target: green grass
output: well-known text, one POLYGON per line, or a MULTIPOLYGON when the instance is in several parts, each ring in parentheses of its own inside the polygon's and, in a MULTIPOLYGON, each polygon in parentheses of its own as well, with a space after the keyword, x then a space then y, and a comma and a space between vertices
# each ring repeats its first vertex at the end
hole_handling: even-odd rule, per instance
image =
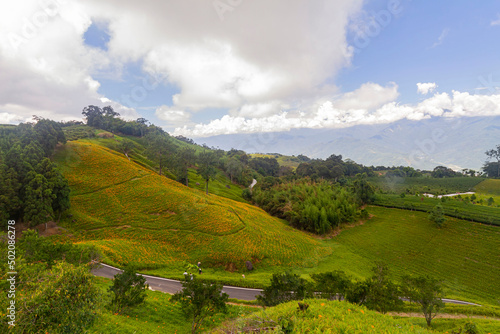
MULTIPOLYGON (((209 181, 209 193, 234 200, 240 202, 247 203, 247 201, 243 199, 242 194, 244 187, 236 184, 231 183, 230 179, 222 172, 219 170, 215 179, 209 181)), ((205 192, 206 186, 205 180, 203 180, 201 176, 198 175, 195 169, 191 168, 189 170, 189 187, 200 191, 205 192)))
MULTIPOLYGON (((150 333, 167 333, 176 334, 191 333, 191 322, 185 318, 180 307, 177 303, 170 300, 171 296, 162 292, 148 291, 145 303, 127 310, 119 314, 114 313, 107 309, 103 310, 95 324, 91 327, 88 333, 99 333, 108 334, 115 333, 119 334, 150 333)), ((249 307, 228 305, 228 314, 218 314, 213 317, 208 318, 202 325, 203 331, 218 326, 224 321, 243 315, 247 315, 253 312, 254 308, 249 307)), ((100 287, 103 293, 107 294, 107 289, 112 284, 110 280, 102 278, 97 278, 100 287)), ((109 302, 109 297, 106 297, 105 303, 109 302)))
POLYGON ((280 166, 289 167, 290 167, 294 170, 300 165, 301 161, 297 157, 293 156, 289 156, 278 154, 267 154, 255 153, 253 154, 248 154, 253 158, 259 157, 266 158, 264 157, 271 158, 275 158, 280 166))
POLYGON ((376 207, 371 207, 367 210, 375 216, 363 225, 345 230, 336 237, 326 241, 332 248, 332 254, 314 268, 301 272, 310 273, 332 270, 343 270, 361 277, 370 276, 370 269, 376 261, 383 261, 388 265, 396 280, 406 274, 427 274, 443 280, 448 298, 476 301, 482 304, 500 306, 500 258, 497 253, 500 248, 500 231, 498 227, 472 223, 450 217, 442 229, 437 229, 424 213, 376 207))

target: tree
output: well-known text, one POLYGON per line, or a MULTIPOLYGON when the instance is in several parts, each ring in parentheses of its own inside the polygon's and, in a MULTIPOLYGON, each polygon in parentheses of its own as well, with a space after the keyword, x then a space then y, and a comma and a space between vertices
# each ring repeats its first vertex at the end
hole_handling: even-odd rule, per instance
POLYGON ((24 205, 24 220, 29 222, 29 226, 34 226, 43 223, 53 219, 53 212, 52 203, 55 196, 49 183, 44 176, 33 171, 28 173, 27 178, 29 182, 26 188, 26 191, 24 205))
POLYGON ((428 218, 434 222, 438 228, 441 228, 443 225, 446 219, 445 218, 444 211, 443 207, 439 204, 437 205, 436 205, 430 213, 428 218))
POLYGON ((440 280, 426 276, 422 276, 414 277, 407 275, 403 277, 403 284, 402 288, 404 296, 408 298, 412 302, 420 304, 422 312, 424 315, 428 326, 430 326, 432 320, 444 306, 442 299, 443 293, 440 280))
POLYGON ((231 157, 226 165, 226 170, 229 174, 230 176, 230 181, 233 182, 233 178, 235 177, 239 180, 243 171, 243 164, 236 158, 232 157, 232 159, 231 157))
POLYGON ((371 278, 367 280, 368 289, 365 304, 368 308, 373 309, 384 314, 388 311, 392 310, 396 310, 402 306, 403 302, 400 298, 400 290, 398 286, 389 279, 389 268, 384 264, 379 263, 371 270, 375 273, 371 278))
POLYGON ((500 177, 500 144, 498 145, 497 145, 495 149, 492 149, 485 152, 485 153, 488 157, 488 159, 496 159, 497 161, 496 165, 497 169, 496 177, 500 177))
POLYGON ((158 163, 159 167, 159 175, 162 175, 162 168, 166 163, 167 155, 171 148, 171 142, 167 134, 159 131, 157 132, 149 133, 146 137, 148 144, 147 150, 148 154, 153 160, 154 162, 158 163))
POLYGON ((183 147, 177 152, 176 157, 176 162, 178 173, 177 177, 178 181, 182 182, 189 186, 189 172, 188 168, 195 163, 195 149, 190 147, 183 147))
POLYGON ((133 141, 127 139, 123 139, 119 144, 119 148, 129 160, 130 162, 130 158, 128 155, 133 149, 135 145, 133 141))
POLYGON ((217 158, 214 152, 208 151, 203 151, 198 156, 198 162, 199 164, 197 172, 206 182, 206 193, 208 196, 208 186, 209 180, 214 180, 217 174, 217 170, 215 166, 217 161, 217 158))
POLYGON ((87 125, 92 126, 98 128, 102 128, 104 124, 103 112, 101 108, 97 106, 91 105, 89 105, 83 109, 82 114, 86 117, 87 125))
POLYGON ((374 192, 374 187, 368 182, 366 173, 362 173, 364 174, 357 174, 355 179, 353 182, 353 188, 356 195, 358 199, 361 204, 367 204, 371 202, 372 202, 375 191, 374 192))
POLYGON ((118 311, 121 310, 125 307, 130 307, 138 305, 144 302, 146 295, 146 291, 148 287, 146 280, 142 275, 137 275, 135 271, 132 267, 126 267, 123 273, 117 274, 114 277, 112 286, 109 289, 113 296, 112 300, 112 304, 118 311))
POLYGON ((273 306, 293 300, 302 300, 311 295, 308 282, 296 274, 292 274, 289 272, 284 273, 273 274, 270 286, 265 287, 261 295, 257 296, 257 301, 264 306, 273 306))
POLYGON ((191 329, 192 333, 196 333, 204 319, 217 313, 221 312, 226 313, 227 311, 226 303, 229 297, 227 293, 222 293, 222 284, 215 282, 204 282, 200 281, 195 277, 191 277, 186 274, 181 284, 182 284, 183 289, 172 296, 172 300, 180 302, 182 310, 186 318, 192 319, 192 325, 191 329))
POLYGON ((324 273, 314 274, 310 277, 315 281, 316 284, 314 289, 316 293, 320 295, 322 298, 331 299, 343 300, 351 281, 343 271, 333 271, 324 273))
POLYGON ((93 283, 94 277, 85 266, 75 267, 64 262, 59 262, 53 268, 42 273, 37 281, 24 288, 25 292, 16 303, 18 310, 16 324, 12 332, 17 333, 85 333, 96 319, 101 298, 99 290, 93 283))

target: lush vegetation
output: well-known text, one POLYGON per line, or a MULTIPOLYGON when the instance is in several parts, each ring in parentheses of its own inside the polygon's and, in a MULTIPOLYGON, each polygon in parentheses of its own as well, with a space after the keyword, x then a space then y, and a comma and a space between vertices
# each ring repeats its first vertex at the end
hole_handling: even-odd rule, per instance
POLYGON ((94 245, 100 249, 109 263, 121 266, 132 264, 142 269, 156 269, 170 267, 170 271, 182 272, 180 268, 184 261, 195 263, 199 261, 211 267, 234 270, 243 269, 245 261, 251 261, 259 267, 278 266, 300 266, 314 254, 318 258, 330 252, 320 242, 288 227, 282 222, 265 214, 262 210, 250 205, 202 193, 136 165, 125 157, 90 141, 78 141, 69 143, 56 154, 55 158, 63 167, 63 171, 68 178, 73 191, 71 198, 72 208, 63 220, 63 224, 76 232, 73 241, 94 245))
POLYGON ((36 124, 24 124, 14 127, 0 127, 0 225, 4 227, 8 219, 27 221, 31 227, 55 219, 63 212, 69 208, 69 189, 68 184, 56 166, 49 158, 57 144, 66 142, 65 136, 57 122, 38 118, 36 124))
POLYGON ((397 320, 362 307, 345 302, 323 300, 325 299, 307 299, 302 302, 309 306, 304 311, 297 307, 297 302, 293 301, 260 311, 248 316, 239 318, 216 329, 211 333, 226 333, 230 331, 234 332, 245 329, 257 332, 259 328, 265 328, 268 332, 281 333, 396 333, 431 333, 433 332, 419 326, 413 326, 402 320, 397 320))
POLYGON ((354 192, 347 188, 326 181, 320 182, 297 181, 293 182, 288 182, 276 185, 268 189, 256 188, 252 198, 257 204, 270 214, 288 220, 294 227, 318 234, 324 234, 343 223, 351 222, 359 217, 358 202, 354 192))

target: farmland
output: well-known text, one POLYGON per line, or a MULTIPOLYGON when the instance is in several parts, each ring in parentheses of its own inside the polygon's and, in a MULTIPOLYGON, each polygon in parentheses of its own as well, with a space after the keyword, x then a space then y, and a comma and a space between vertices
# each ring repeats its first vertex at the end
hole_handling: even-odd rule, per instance
MULTIPOLYGON (((68 238, 73 242, 97 245, 105 257, 105 262, 121 267, 128 263, 135 264, 142 272, 178 279, 188 263, 203 262, 203 278, 215 278, 223 282, 252 287, 261 287, 267 283, 271 274, 290 269, 308 279, 310 274, 334 270, 343 270, 356 279, 367 278, 375 261, 382 260, 388 264, 396 280, 405 273, 434 275, 444 280, 448 296, 498 306, 500 262, 496 252, 500 247, 499 228, 448 217, 444 229, 438 229, 429 221, 427 213, 379 207, 367 208, 373 217, 362 225, 346 229, 337 236, 323 239, 294 230, 278 219, 271 217, 257 207, 211 194, 205 195, 203 191, 189 188, 140 166, 91 140, 71 142, 57 152, 55 159, 67 175, 72 191, 70 212, 63 216, 61 224, 70 230, 68 238), (257 270, 248 273, 244 268, 244 262, 251 260, 257 270)), ((196 182, 196 175, 191 171, 192 183, 196 182)), ((485 206, 484 209, 499 210, 485 206)))
MULTIPOLYGON (((331 251, 315 239, 289 227, 280 220, 269 216, 259 208, 246 204, 188 188, 178 183, 135 164, 126 158, 90 141, 68 143, 55 157, 67 175, 72 190, 71 201, 72 208, 61 223, 75 232, 71 241, 99 246, 107 262, 120 266, 130 263, 144 269, 156 269, 160 273, 181 276, 184 262, 195 263, 200 261, 207 267, 233 270, 242 269, 246 260, 263 267, 301 267, 311 259, 311 254, 321 258, 331 251)), ((240 280, 241 274, 234 273, 227 278, 240 280)), ((210 270, 205 277, 210 277, 210 270)))

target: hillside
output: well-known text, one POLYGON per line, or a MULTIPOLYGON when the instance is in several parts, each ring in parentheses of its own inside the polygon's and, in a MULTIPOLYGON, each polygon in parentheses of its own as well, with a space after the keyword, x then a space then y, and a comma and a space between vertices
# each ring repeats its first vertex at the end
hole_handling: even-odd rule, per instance
POLYGON ((183 261, 194 263, 200 261, 206 266, 235 270, 243 268, 246 260, 258 267, 291 266, 303 266, 312 256, 321 257, 329 254, 329 249, 321 245, 319 241, 287 226, 281 221, 268 215, 260 209, 250 205, 213 195, 206 195, 201 191, 189 188, 131 162, 124 156, 87 139, 68 143, 56 153, 55 158, 69 182, 71 190, 71 210, 66 214, 62 224, 76 231, 72 241, 97 245, 106 257, 106 262, 120 266, 130 263, 136 265, 141 269, 165 269, 181 274, 183 261))

